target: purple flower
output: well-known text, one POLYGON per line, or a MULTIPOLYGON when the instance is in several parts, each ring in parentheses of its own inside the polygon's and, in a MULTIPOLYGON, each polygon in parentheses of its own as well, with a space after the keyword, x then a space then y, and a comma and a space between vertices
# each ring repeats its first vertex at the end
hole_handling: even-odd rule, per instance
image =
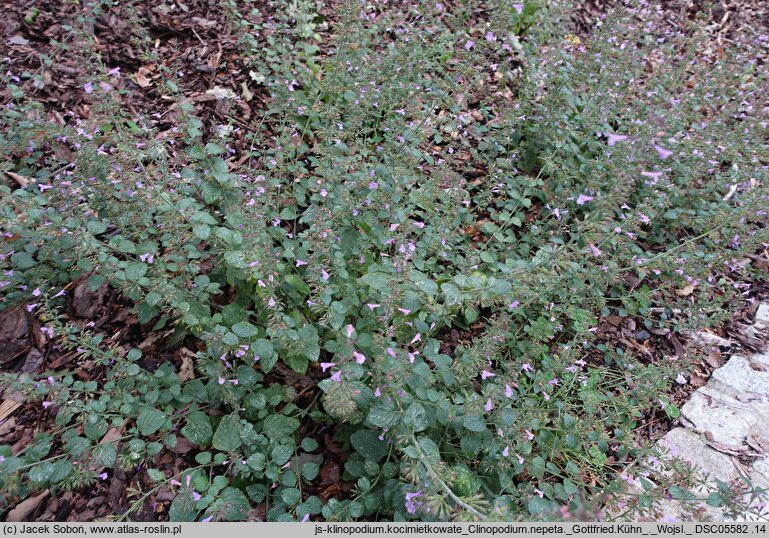
POLYGON ((336 365, 336 363, 332 362, 321 362, 320 364, 320 368, 321 366, 323 372, 324 372, 328 369, 336 365))
POLYGON ((194 491, 192 491, 192 496, 194 501, 198 501, 203 497, 198 492, 194 491))
POLYGON ((341 382, 342 380, 341 378, 342 372, 343 371, 339 370, 337 372, 333 374, 330 378, 331 380, 337 382, 341 382))
POLYGON ((497 39, 493 32, 489 31, 485 34, 485 39, 490 42, 495 42, 497 39))
POLYGON ((367 306, 370 310, 373 310, 381 306, 380 304, 372 303, 367 303, 366 307, 367 306))
POLYGON ((301 260, 296 260, 296 267, 300 267, 303 266, 308 265, 308 262, 301 260))
POLYGON ((502 454, 504 457, 508 457, 509 455, 509 446, 507 446, 503 449, 502 454))
POLYGON ((513 391, 509 384, 506 384, 505 387, 505 396, 508 398, 512 398, 513 396, 513 391))
POLYGON ((200 520, 203 522, 209 522, 213 519, 213 515, 212 515, 200 520))
POLYGON ((613 147, 616 143, 624 141, 630 138, 626 135, 620 135, 611 133, 607 133, 608 141, 608 145, 613 147))
POLYGON ((86 94, 91 94, 93 91, 93 86, 91 82, 88 82, 83 85, 83 88, 86 94))
POLYGON ((491 398, 488 398, 488 399, 484 407, 485 411, 490 412, 494 409, 493 402, 491 398))
POLYGON ((510 304, 508 305, 508 309, 513 309, 517 308, 520 304, 519 301, 515 300, 510 304))
POLYGON ((590 201, 594 200, 594 197, 583 194, 580 194, 576 201, 577 204, 581 206, 590 201))
POLYGON ((660 158, 664 160, 666 159, 673 154, 673 152, 662 147, 656 144, 652 145, 657 152, 660 158))
POLYGON ((524 6, 524 4, 518 3, 513 3, 512 6, 518 14, 521 14, 523 10, 524 6))
POLYGON ((347 339, 351 339, 353 335, 355 330, 353 326, 354 325, 348 324, 346 327, 346 335, 347 339))
POLYGON ((52 403, 54 402, 47 401, 43 401, 42 403, 42 407, 45 409, 47 409, 54 404, 52 403))
POLYGON ((422 502, 417 500, 422 494, 422 490, 418 490, 420 491, 405 494, 405 507, 410 514, 415 514, 418 508, 422 506, 422 502))
POLYGON ((522 369, 525 371, 534 371, 531 365, 532 364, 526 363, 522 365, 522 369))
POLYGON ((597 247, 591 243, 590 242, 589 247, 594 257, 599 257, 603 254, 602 253, 598 247, 597 247))
POLYGON ((482 379, 484 380, 488 378, 494 377, 497 375, 493 373, 486 370, 483 370, 481 374, 482 379))
POLYGON ((470 50, 475 44, 475 42, 471 40, 469 40, 465 43, 464 47, 466 50, 470 50))
POLYGON ((390 347, 388 347, 386 351, 389 356, 395 359, 397 358, 397 356, 394 350, 390 347))
POLYGON ((103 472, 99 474, 98 477, 99 478, 103 481, 107 479, 109 475, 108 474, 107 472, 103 472))
POLYGON ((304 515, 301 521, 304 522, 308 522, 310 520, 310 516, 308 512, 307 514, 304 515))
POLYGON ((358 364, 364 364, 366 360, 366 359, 365 355, 359 352, 355 351, 354 350, 352 354, 358 364))

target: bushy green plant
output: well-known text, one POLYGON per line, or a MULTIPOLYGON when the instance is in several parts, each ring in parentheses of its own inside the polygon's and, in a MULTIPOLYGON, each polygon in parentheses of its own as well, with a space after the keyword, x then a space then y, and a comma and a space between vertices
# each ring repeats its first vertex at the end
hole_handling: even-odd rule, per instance
MULTIPOLYGON (((499 519, 542 517, 582 510, 600 492, 618 492, 625 463, 645 454, 633 433, 644 413, 656 408, 673 417, 679 412, 664 392, 685 366, 657 361, 593 340, 599 315, 640 316, 646 329, 670 330, 672 308, 682 308, 702 325, 741 290, 724 287, 722 266, 766 239, 764 186, 767 149, 752 142, 766 130, 765 118, 741 117, 742 100, 759 103, 763 81, 757 72, 719 64, 724 76, 679 98, 681 77, 701 77, 710 68, 671 59, 679 50, 662 46, 671 61, 646 76, 638 59, 658 43, 618 15, 607 33, 582 46, 556 23, 563 12, 532 2, 492 2, 484 22, 459 9, 451 16, 439 2, 376 12, 345 6, 329 55, 321 56, 315 29, 326 24, 307 1, 263 24, 229 4, 230 21, 241 29, 251 82, 271 97, 257 124, 243 126, 234 112, 224 125, 203 121, 170 68, 155 81, 175 104, 175 129, 162 133, 151 115, 136 118, 123 106, 118 73, 96 63, 82 78, 96 114, 56 128, 42 120, 41 107, 25 96, 23 80, 11 85, 0 142, 11 159, 4 167, 31 180, 25 188, 2 188, 4 305, 22 304, 41 318, 48 339, 104 366, 104 378, 83 383, 66 371, 15 379, 12 389, 42 400, 60 430, 39 434, 34 444, 15 456, 3 446, 4 503, 40 488, 83 487, 115 469, 140 469, 153 485, 133 500, 136 509, 164 484, 177 488, 169 518, 244 520, 253 504, 264 504, 267 519, 499 519), (153 372, 141 367, 141 350, 124 348, 62 316, 64 286, 84 276, 93 291, 107 282, 133 302, 138 322, 155 331, 173 327, 172 341, 197 338, 193 380, 166 362, 153 372), (323 426, 349 452, 341 477, 353 491, 322 501, 316 487, 324 455, 316 432, 323 426), (172 477, 154 467, 155 455, 174 447, 179 435, 196 446, 195 465, 172 477), (73 163, 59 162, 49 149, 59 143, 74 153, 73 163), (298 375, 311 381, 299 392, 291 381, 298 375), (716 136, 725 149, 711 154, 716 136), (650 308, 671 309, 657 319, 650 308), (717 119, 702 125, 705 110, 717 119), (628 69, 604 69, 611 61, 628 69)), ((217 98, 238 102, 221 88, 217 98)))

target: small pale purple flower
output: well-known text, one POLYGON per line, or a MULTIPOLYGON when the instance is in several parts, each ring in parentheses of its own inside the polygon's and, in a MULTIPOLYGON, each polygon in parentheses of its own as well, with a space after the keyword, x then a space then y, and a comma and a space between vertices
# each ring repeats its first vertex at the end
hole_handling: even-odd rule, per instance
POLYGON ((493 373, 486 370, 484 370, 481 372, 481 376, 483 380, 487 379, 488 378, 494 377, 497 375, 493 373))
POLYGON ((417 500, 422 494, 421 490, 405 494, 405 507, 410 514, 415 514, 418 508, 422 506, 422 502, 417 500))
POLYGON ((86 94, 91 94, 93 91, 93 84, 90 82, 88 82, 83 85, 83 88, 86 94))
POLYGON ((493 411, 494 407, 493 402, 491 398, 488 398, 488 399, 484 407, 485 411, 489 412, 493 411))
POLYGON ((321 366, 323 372, 324 372, 328 369, 336 365, 336 363, 332 362, 321 362, 320 364, 320 368, 321 366))
POLYGON ((580 194, 576 201, 577 204, 581 206, 590 201, 594 200, 594 197, 588 195, 582 194, 580 194))
POLYGON ((465 44, 464 47, 467 51, 468 50, 472 49, 475 44, 476 43, 472 40, 468 40, 465 44))
POLYGON ((103 472, 99 474, 98 477, 99 478, 103 481, 107 479, 109 475, 108 474, 107 472, 103 472))
POLYGON ((607 133, 608 140, 608 144, 609 146, 613 146, 620 142, 624 141, 628 139, 628 135, 620 135, 611 133, 607 133))
POLYGON ((673 154, 673 152, 662 147, 656 144, 652 145, 656 151, 661 159, 665 160, 673 154))

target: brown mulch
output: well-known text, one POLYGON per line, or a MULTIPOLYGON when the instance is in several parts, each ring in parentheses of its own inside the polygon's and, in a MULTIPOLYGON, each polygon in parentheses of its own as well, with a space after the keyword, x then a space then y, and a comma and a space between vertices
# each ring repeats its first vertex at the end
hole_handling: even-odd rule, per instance
MULTIPOLYGON (((158 115, 153 126, 166 133, 175 126, 175 108, 155 82, 162 66, 181 74, 181 93, 191 100, 209 132, 216 124, 235 117, 244 130, 234 147, 247 147, 244 138, 257 114, 269 101, 267 89, 254 82, 248 71, 255 69, 241 53, 240 37, 217 0, 185 0, 184 4, 168 0, 141 3, 143 12, 136 15, 149 22, 147 37, 155 44, 155 59, 144 59, 133 42, 137 37, 128 6, 118 5, 94 21, 92 35, 103 62, 109 69, 120 68, 121 76, 115 87, 126 92, 120 97, 129 110, 158 115), (250 100, 238 100, 234 111, 228 103, 205 93, 218 86, 242 94, 244 86, 254 95, 250 100)), ((17 75, 41 70, 42 80, 31 85, 34 98, 43 104, 51 122, 64 124, 65 118, 90 118, 93 107, 79 74, 84 69, 65 52, 52 47, 50 40, 65 40, 67 32, 62 23, 79 15, 77 4, 51 0, 42 0, 33 5, 40 12, 31 23, 26 23, 32 3, 0 0, 0 55, 5 69, 17 75), (52 56, 51 66, 41 64, 39 54, 52 56)), ((107 286, 88 292, 83 279, 68 287, 66 316, 83 325, 93 322, 92 330, 108 337, 115 345, 140 347, 144 350, 141 366, 151 371, 170 359, 180 371, 196 343, 183 340, 170 350, 152 329, 153 323, 142 325, 131 312, 132 303, 107 286)), ((60 349, 40 335, 40 321, 22 308, 0 312, 0 371, 34 374, 53 369, 70 369, 82 380, 103 380, 103 366, 79 362, 77 353, 60 349)), ((120 472, 88 491, 72 491, 34 498, 27 518, 42 521, 96 521, 125 511, 131 501, 128 490, 146 487, 138 469, 130 473, 120 472)), ((684 354, 688 344, 680 334, 644 332, 641 318, 611 316, 600 320, 598 339, 657 361, 684 354)), ((17 402, 7 390, 0 396, 10 403, 0 410, 0 444, 11 444, 15 453, 30 444, 36 433, 51 429, 54 413, 40 413, 39 402, 17 402)), ((726 2, 709 13, 715 40, 741 40, 745 30, 766 33, 769 26, 769 7, 761 0, 726 2)), ((342 482, 340 470, 347 455, 333 440, 333 431, 318 429, 306 433, 328 449, 326 462, 322 468, 320 496, 326 498, 349 489, 351 484, 342 482)), ((738 347, 727 349, 716 348, 702 358, 686 384, 676 386, 672 399, 681 405, 738 347)), ((769 299, 769 286, 758 283, 745 299, 753 299, 716 333, 727 338, 741 333, 740 323, 749 323, 759 301, 769 299)), ((144 521, 163 520, 174 494, 162 488, 152 501, 131 517, 144 521)), ((182 442, 175 452, 163 452, 153 464, 170 476, 189 466, 188 447, 182 442)), ((659 3, 669 21, 690 20, 702 12, 703 2, 664 2, 659 3)), ((455 346, 470 343, 484 328, 477 322, 467 331, 450 330, 443 334, 441 351, 452 356, 455 346)), ((656 412, 649 412, 638 431, 644 439, 657 439, 675 424, 656 412)), ((238 0, 238 9, 255 25, 269 20, 274 8, 271 2, 252 3, 238 0)), ((580 12, 580 31, 586 34, 610 3, 604 0, 589 0, 580 12)), ((463 150, 459 158, 468 161, 465 171, 472 185, 487 174, 470 162, 470 154, 463 150)), ((314 383, 310 377, 297 375, 288 381, 301 393, 314 383)), ((328 21, 338 15, 330 5, 322 13, 328 21)), ((503 91, 490 79, 483 92, 503 91)), ((748 339, 740 345, 750 347, 748 339)), ((468 100, 477 102, 477 94, 468 100)))

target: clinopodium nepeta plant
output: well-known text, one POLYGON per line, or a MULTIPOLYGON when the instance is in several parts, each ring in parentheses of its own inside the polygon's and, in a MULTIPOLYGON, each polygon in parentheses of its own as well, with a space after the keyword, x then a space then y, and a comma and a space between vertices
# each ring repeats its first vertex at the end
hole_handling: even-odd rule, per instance
MULTIPOLYGON (((725 276, 745 253, 766 241, 766 75, 754 63, 701 57, 700 34, 668 36, 663 28, 635 21, 632 7, 610 14, 601 29, 584 42, 570 33, 567 6, 492 1, 481 15, 462 3, 451 11, 438 1, 378 7, 347 3, 334 21, 323 20, 315 3, 301 0, 267 19, 232 2, 222 5, 239 36, 248 79, 242 90, 216 86, 209 91, 229 112, 221 123, 202 116, 185 93, 185 79, 158 56, 135 14, 135 43, 158 68, 152 84, 172 113, 170 130, 151 112, 137 118, 124 104, 138 88, 118 66, 104 64, 79 19, 71 28, 78 47, 60 42, 61 53, 80 60, 83 90, 93 115, 54 124, 31 90, 50 60, 44 58, 40 73, 6 73, 0 142, 7 157, 2 170, 30 180, 1 188, 3 309, 19 305, 39 317, 48 344, 104 368, 97 380, 81 381, 69 370, 6 376, 7 387, 39 403, 56 425, 18 453, 0 446, 1 500, 6 506, 38 490, 88 487, 130 470, 141 488, 131 497, 127 517, 167 485, 176 495, 167 512, 172 520, 242 520, 259 504, 269 520, 420 519, 424 520, 564 517, 598 503, 601 493, 618 493, 647 452, 634 433, 644 415, 679 412, 665 392, 687 366, 683 360, 658 360, 594 339, 599 316, 636 316, 647 330, 680 330, 717 320, 748 286, 725 276), (72 283, 84 277, 92 291, 106 285, 119 289, 143 326, 163 333, 169 350, 192 338, 198 345, 179 369, 162 357, 154 371, 143 366, 141 349, 118 346, 107 335, 71 320, 64 309, 72 283), (158 455, 176 446, 181 436, 194 447, 188 467, 173 476, 157 467, 158 455), (329 435, 346 455, 336 491, 320 475, 330 455, 320 448, 329 435), (236 111, 259 90, 268 100, 256 123, 244 124, 236 111), (333 40, 317 34, 332 29, 333 40)), ((655 498, 650 488, 640 506, 655 498)))

